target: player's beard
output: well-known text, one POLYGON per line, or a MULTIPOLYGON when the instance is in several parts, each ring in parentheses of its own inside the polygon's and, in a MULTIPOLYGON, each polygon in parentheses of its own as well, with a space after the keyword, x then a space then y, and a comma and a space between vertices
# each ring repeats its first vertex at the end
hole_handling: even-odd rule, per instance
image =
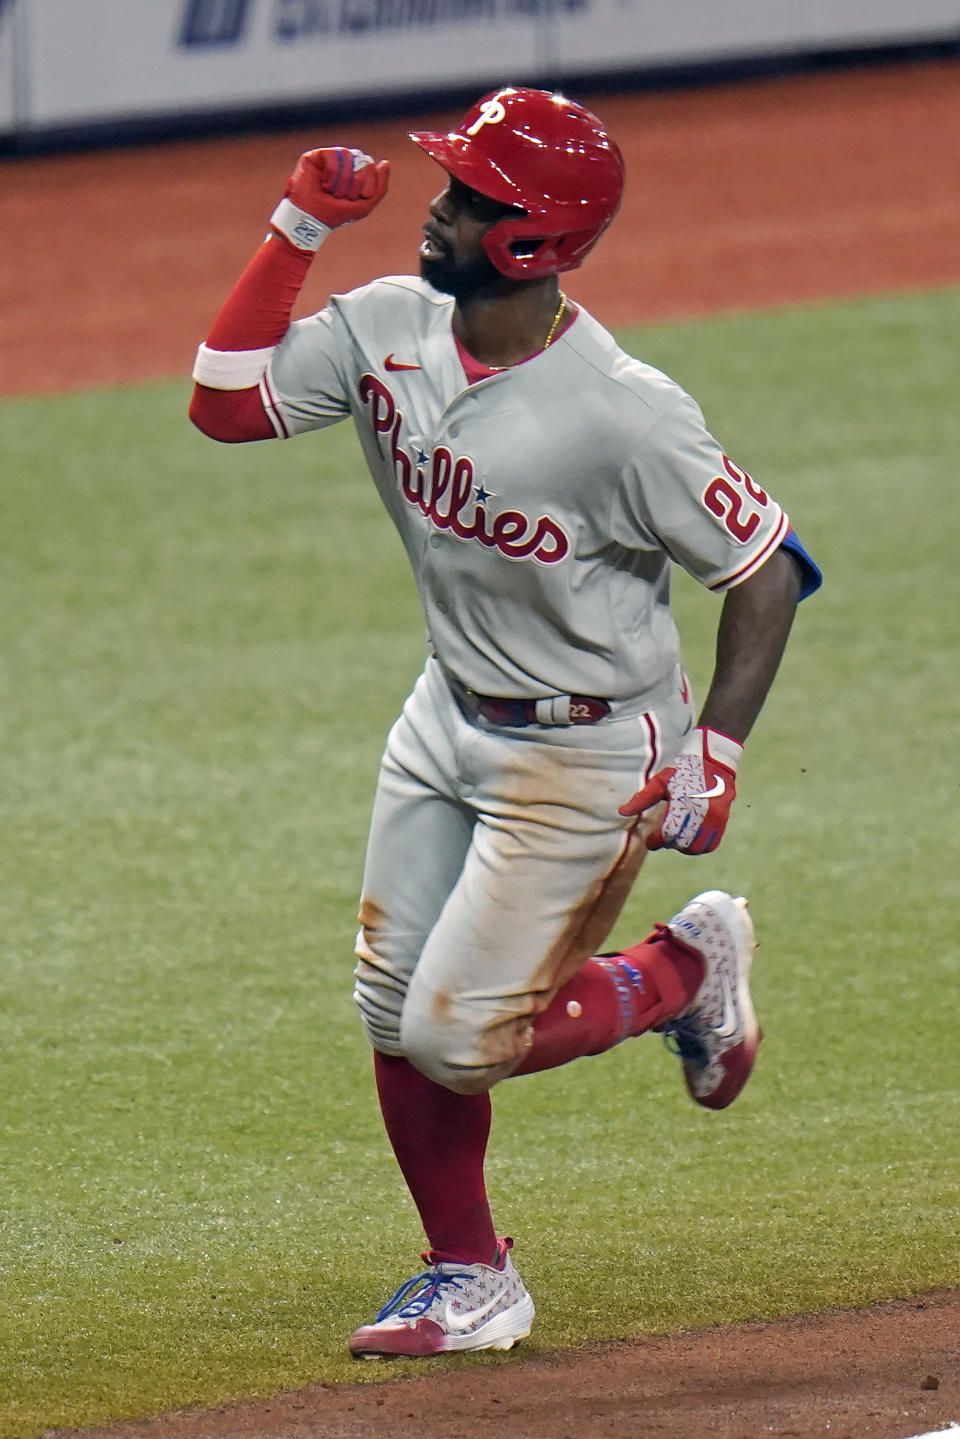
POLYGON ((495 267, 484 252, 469 260, 456 263, 450 251, 445 251, 441 257, 426 257, 421 255, 419 260, 421 277, 440 292, 452 295, 459 304, 472 300, 495 295, 508 287, 510 282, 495 267))

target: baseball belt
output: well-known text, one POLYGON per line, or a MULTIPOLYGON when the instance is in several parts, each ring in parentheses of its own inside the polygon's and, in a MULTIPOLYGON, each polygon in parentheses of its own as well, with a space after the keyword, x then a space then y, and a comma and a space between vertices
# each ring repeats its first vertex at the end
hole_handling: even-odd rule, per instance
POLYGON ((562 726, 597 723, 611 713, 611 705, 605 700, 581 695, 559 695, 541 699, 513 699, 480 695, 468 690, 466 694, 469 701, 488 722, 499 726, 522 727, 534 724, 545 726, 562 726))

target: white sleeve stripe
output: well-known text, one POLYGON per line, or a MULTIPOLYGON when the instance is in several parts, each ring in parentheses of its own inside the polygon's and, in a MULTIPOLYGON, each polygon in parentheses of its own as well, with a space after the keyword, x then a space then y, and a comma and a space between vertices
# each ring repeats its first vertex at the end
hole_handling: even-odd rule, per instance
POLYGON ((779 523, 773 533, 759 551, 744 564, 728 575, 716 581, 709 586, 710 590, 716 592, 734 587, 756 572, 770 555, 780 544, 785 537, 790 527, 790 522, 786 513, 781 511, 779 523))
POLYGON ((265 411, 271 423, 278 438, 285 439, 290 437, 290 432, 283 418, 280 408, 280 403, 270 383, 269 370, 265 370, 260 380, 260 392, 265 411))
POLYGON ((215 351, 202 342, 198 349, 192 375, 194 381, 210 388, 222 390, 237 390, 251 388, 258 384, 276 347, 232 352, 215 351))

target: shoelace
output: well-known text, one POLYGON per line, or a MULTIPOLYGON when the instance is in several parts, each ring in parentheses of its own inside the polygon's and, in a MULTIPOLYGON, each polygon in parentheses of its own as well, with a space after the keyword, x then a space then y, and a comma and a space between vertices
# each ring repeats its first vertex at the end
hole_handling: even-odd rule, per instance
POLYGON ((462 1271, 449 1274, 430 1268, 404 1282, 388 1302, 378 1313, 374 1322, 378 1323, 391 1316, 416 1318, 425 1313, 441 1290, 446 1287, 461 1289, 461 1280, 468 1280, 473 1276, 462 1271))
POLYGON ((686 1062, 705 1067, 710 1063, 709 1053, 703 1037, 702 1027, 697 1019, 689 1017, 672 1020, 666 1027, 663 1033, 663 1040, 669 1051, 686 1062))

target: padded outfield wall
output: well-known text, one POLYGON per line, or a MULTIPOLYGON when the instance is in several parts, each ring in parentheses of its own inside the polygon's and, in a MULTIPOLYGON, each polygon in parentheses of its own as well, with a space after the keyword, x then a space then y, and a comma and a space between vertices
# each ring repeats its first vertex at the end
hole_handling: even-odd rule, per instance
POLYGON ((109 131, 153 121, 160 125, 308 105, 434 95, 459 87, 492 87, 509 79, 558 85, 566 79, 876 47, 960 40, 960 0, 0 0, 0 139, 10 145, 85 129, 109 131))

